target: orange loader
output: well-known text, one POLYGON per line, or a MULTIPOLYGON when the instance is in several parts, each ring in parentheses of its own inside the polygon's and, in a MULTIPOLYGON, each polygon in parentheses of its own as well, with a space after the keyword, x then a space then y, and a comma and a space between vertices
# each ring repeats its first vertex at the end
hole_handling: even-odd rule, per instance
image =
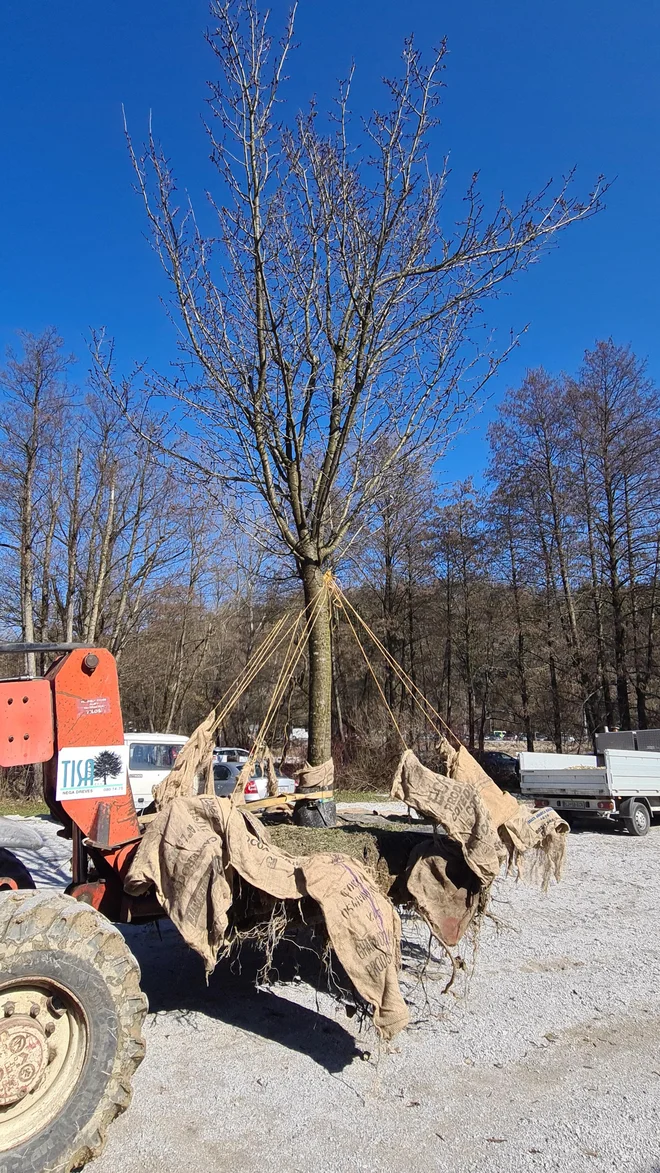
POLYGON ((130 1102, 132 1077, 144 1054, 142 1028, 148 1003, 140 987, 140 968, 115 924, 153 919, 164 914, 154 897, 134 898, 124 893, 123 880, 142 835, 127 778, 123 728, 116 663, 109 650, 68 644, 4 644, 0 651, 7 653, 43 652, 56 656, 44 677, 0 680, 0 766, 43 764, 45 801, 72 844, 72 880, 64 893, 36 889, 29 873, 10 851, 0 851, 0 1173, 69 1173, 102 1151, 108 1125, 130 1102))

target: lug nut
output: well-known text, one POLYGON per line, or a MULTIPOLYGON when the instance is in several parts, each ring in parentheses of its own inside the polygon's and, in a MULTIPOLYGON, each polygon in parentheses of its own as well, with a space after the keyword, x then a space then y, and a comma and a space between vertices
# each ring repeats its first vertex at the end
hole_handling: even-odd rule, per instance
POLYGON ((11 1002, 7 1002, 4 1006, 4 1017, 10 1017, 14 1014, 15 1010, 15 1003, 11 1002))
POLYGON ((53 1034, 56 1028, 54 1023, 50 1022, 45 1025, 44 1030, 46 1036, 49 1037, 53 1034))
POLYGON ((30 1008, 29 1013, 30 1017, 34 1019, 38 1018, 40 1007, 35 1003, 33 1003, 30 1008))

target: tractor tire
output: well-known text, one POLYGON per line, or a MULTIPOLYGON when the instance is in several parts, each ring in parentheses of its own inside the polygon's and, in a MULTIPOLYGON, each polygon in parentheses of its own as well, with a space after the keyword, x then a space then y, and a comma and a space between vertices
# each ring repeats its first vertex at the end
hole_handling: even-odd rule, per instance
POLYGON ((641 837, 647 834, 651 825, 651 817, 647 807, 644 803, 631 800, 627 800, 621 807, 622 816, 621 821, 624 827, 629 834, 635 837, 641 837))
POLYGON ((102 1152, 109 1123, 130 1104, 132 1075, 144 1056, 142 1028, 148 1002, 140 989, 140 969, 119 930, 94 909, 67 896, 35 892, 12 892, 0 894, 0 1171, 6 1173, 71 1173, 102 1152))
POLYGON ((4 848, 0 848, 0 892, 9 890, 22 889, 35 889, 36 885, 29 871, 16 855, 4 848))

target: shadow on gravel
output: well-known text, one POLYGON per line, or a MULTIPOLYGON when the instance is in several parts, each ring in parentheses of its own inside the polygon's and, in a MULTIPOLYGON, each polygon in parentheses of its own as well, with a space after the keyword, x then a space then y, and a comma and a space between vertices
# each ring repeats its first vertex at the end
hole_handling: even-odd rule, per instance
POLYGON ((612 835, 619 836, 623 834, 619 827, 612 822, 606 819, 595 821, 587 818, 581 819, 578 817, 573 816, 570 829, 572 834, 579 834, 612 835))
MULTIPOLYGON (((221 961, 206 986, 202 961, 181 939, 172 925, 165 921, 159 928, 155 925, 122 926, 129 945, 139 962, 142 972, 142 987, 148 998, 150 1013, 175 1012, 183 1019, 195 1012, 208 1016, 306 1055, 332 1074, 340 1072, 362 1055, 363 1049, 343 1027, 325 1016, 264 988, 256 989, 254 982, 262 961, 245 948, 239 962, 221 961)), ((317 984, 318 964, 310 964, 296 952, 295 958, 284 946, 281 959, 276 955, 278 973, 281 981, 305 980, 313 987, 317 984)), ((190 1017, 191 1030, 200 1029, 199 1024, 190 1017)))
MULTIPOLYGON (((608 820, 594 820, 575 818, 571 826, 571 834, 584 834, 620 836, 628 840, 633 840, 637 837, 628 834, 613 822, 608 820)), ((654 816, 648 834, 660 831, 660 821, 654 816)), ((659 1168, 651 1173, 660 1173, 660 1166, 659 1168)))

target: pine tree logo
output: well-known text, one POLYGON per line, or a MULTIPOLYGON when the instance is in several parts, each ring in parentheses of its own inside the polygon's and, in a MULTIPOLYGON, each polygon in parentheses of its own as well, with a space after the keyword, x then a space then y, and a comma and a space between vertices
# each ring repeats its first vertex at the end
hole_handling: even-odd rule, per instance
POLYGON ((103 750, 94 761, 94 775, 95 779, 102 779, 104 786, 107 782, 108 778, 113 779, 117 777, 121 772, 123 768, 123 763, 121 757, 117 754, 109 750, 103 750))

